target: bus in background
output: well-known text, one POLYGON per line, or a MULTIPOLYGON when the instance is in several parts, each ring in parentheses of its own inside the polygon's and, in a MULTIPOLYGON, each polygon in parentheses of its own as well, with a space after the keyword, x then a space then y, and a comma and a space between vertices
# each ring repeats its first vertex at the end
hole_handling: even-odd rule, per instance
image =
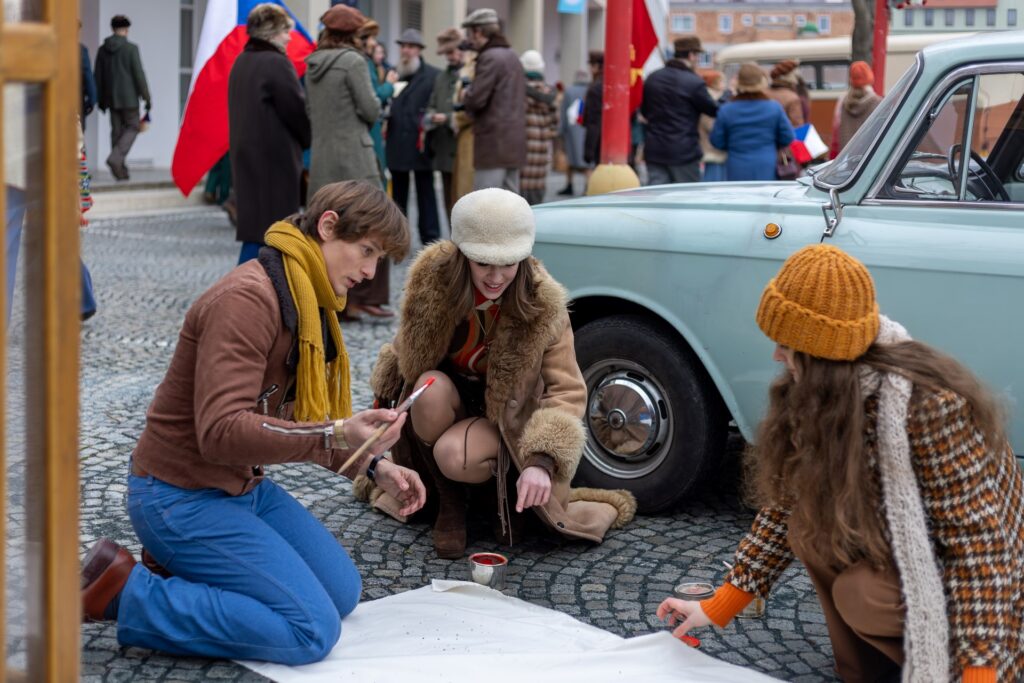
MULTIPOLYGON (((754 62, 762 66, 767 74, 777 62, 787 59, 799 61, 799 70, 810 92, 811 104, 811 121, 826 144, 831 140, 833 115, 836 103, 847 91, 849 66, 851 61, 851 36, 828 38, 764 41, 729 46, 718 51, 714 56, 715 67, 724 73, 728 87, 734 91, 734 79, 742 63, 754 62)), ((925 33, 888 35, 885 76, 885 83, 874 89, 883 93, 911 66, 918 51, 935 42, 967 36, 972 33, 925 33)))

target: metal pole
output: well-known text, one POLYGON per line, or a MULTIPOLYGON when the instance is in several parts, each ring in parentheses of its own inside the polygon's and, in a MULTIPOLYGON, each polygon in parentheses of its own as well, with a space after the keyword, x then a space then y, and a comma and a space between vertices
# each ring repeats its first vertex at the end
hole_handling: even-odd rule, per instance
POLYGON ((630 146, 630 129, 629 120, 632 8, 632 0, 608 0, 606 8, 607 15, 606 20, 603 95, 603 112, 601 138, 601 164, 627 164, 630 146))
POLYGON ((887 38, 889 26, 889 5, 888 0, 875 0, 874 25, 872 53, 872 63, 874 78, 873 88, 880 95, 884 95, 885 85, 885 69, 887 45, 887 38))

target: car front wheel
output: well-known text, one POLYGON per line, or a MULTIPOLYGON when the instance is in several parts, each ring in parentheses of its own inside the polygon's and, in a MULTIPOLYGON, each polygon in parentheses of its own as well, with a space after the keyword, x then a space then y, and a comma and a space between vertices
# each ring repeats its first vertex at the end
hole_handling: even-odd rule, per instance
POLYGON ((669 333, 641 317, 623 315, 588 322, 575 333, 576 356, 587 386, 588 404, 584 419, 588 438, 575 480, 577 485, 628 489, 636 496, 640 512, 658 512, 672 507, 687 497, 709 464, 720 457, 724 449, 727 425, 724 409, 715 389, 692 352, 669 333))

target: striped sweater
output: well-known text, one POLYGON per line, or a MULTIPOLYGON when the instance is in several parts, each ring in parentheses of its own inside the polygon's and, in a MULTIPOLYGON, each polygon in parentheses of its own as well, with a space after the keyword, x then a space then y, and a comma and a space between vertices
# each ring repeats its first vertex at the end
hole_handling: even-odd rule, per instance
MULTIPOLYGON (((951 680, 1015 682, 1024 678, 1024 632, 1021 627, 1024 610, 1024 481, 1011 449, 990 450, 974 424, 967 401, 948 391, 933 393, 915 388, 908 411, 907 429, 913 464, 928 521, 935 555, 941 565, 949 625, 951 680)), ((716 624, 723 627, 756 595, 765 596, 794 556, 787 542, 788 510, 766 507, 757 514, 751 530, 737 548, 734 568, 714 597, 702 602, 705 613, 716 624)), ((865 444, 872 469, 877 475, 876 397, 867 399, 865 444)), ((880 510, 880 521, 885 525, 884 510, 880 510)))

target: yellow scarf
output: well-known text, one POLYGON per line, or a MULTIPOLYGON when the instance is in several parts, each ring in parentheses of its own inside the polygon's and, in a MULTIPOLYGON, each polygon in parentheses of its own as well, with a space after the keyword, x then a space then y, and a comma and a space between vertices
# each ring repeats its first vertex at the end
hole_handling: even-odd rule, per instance
POLYGON ((298 312, 299 359, 298 363, 294 417, 298 421, 322 421, 349 417, 352 413, 350 389, 349 360, 336 312, 343 310, 347 299, 336 295, 329 281, 322 250, 315 239, 302 233, 294 225, 281 221, 274 224, 265 235, 266 244, 282 252, 287 281, 298 312), (319 308, 325 309, 328 330, 339 354, 330 364, 326 363, 319 308))

